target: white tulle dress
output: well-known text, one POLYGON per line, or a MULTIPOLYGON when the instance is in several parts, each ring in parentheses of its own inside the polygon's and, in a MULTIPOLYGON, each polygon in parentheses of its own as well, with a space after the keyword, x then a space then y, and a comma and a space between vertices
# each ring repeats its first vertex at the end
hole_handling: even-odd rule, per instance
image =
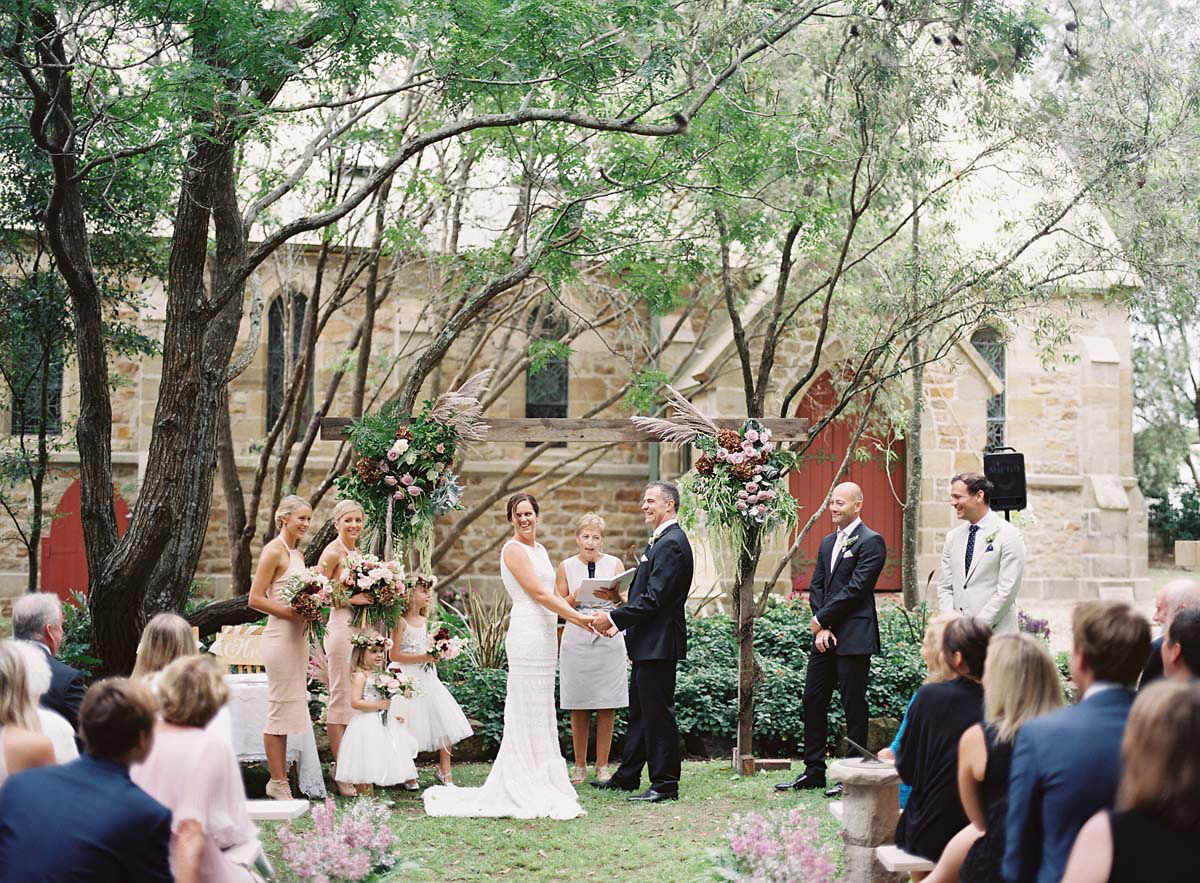
MULTIPOLYGON (((338 780, 352 784, 395 785, 417 778, 417 771, 413 760, 417 752, 415 742, 402 726, 393 728, 384 725, 382 711, 358 711, 347 726, 338 754, 338 780)), ((387 698, 369 682, 364 686, 363 697, 365 701, 375 701, 387 698)))
MULTIPOLYGON (((474 734, 467 718, 448 690, 440 681, 434 668, 417 663, 407 663, 398 665, 400 673, 413 679, 417 693, 410 700, 399 697, 393 700, 393 710, 406 720, 408 730, 416 740, 419 751, 433 751, 446 748, 474 734)), ((411 655, 420 655, 428 652, 427 626, 416 628, 406 623, 399 641, 399 651, 411 655)))
MULTIPOLYGON (((514 602, 505 644, 509 665, 504 719, 505 727, 499 751, 485 784, 478 788, 439 786, 427 789, 423 795, 426 812, 433 816, 539 818, 570 819, 585 815, 568 777, 567 767, 559 746, 554 701, 555 674, 557 657, 556 616, 533 601, 523 590, 503 562, 503 549, 500 567, 504 586, 514 602)), ((533 548, 511 540, 529 555, 538 580, 551 592, 556 574, 545 550, 540 544, 533 548)))

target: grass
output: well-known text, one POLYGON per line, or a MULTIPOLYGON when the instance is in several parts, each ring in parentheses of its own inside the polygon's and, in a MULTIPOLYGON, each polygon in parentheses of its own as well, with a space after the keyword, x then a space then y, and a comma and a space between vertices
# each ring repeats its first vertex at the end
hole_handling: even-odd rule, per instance
MULTIPOLYGON (((585 785, 577 789, 588 816, 570 821, 495 819, 434 818, 424 816, 420 795, 389 789, 376 792, 394 805, 393 824, 403 847, 400 855, 412 865, 373 879, 415 881, 463 881, 508 880, 535 883, 612 880, 678 883, 716 879, 710 851, 725 849, 725 832, 732 814, 803 807, 818 820, 823 843, 838 844, 838 826, 819 791, 776 793, 771 785, 796 775, 787 771, 762 774, 752 778, 733 777, 728 762, 685 762, 679 801, 651 805, 629 804, 622 792, 602 792, 585 785)), ((261 824, 263 844, 281 878, 292 879, 280 853, 275 824, 261 824)), ((455 782, 462 786, 480 785, 487 776, 489 764, 465 764, 454 767, 455 782)), ((422 770, 422 785, 433 778, 430 771, 422 770)), ((310 824, 305 817, 297 827, 300 831, 310 824)))

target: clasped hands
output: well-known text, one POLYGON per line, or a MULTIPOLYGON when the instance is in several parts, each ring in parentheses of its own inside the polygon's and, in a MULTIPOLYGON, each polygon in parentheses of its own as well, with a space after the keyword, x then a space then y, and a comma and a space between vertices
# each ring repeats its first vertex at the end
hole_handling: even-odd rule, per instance
POLYGON ((618 634, 619 630, 612 621, 608 613, 602 611, 589 616, 584 616, 585 621, 584 626, 595 634, 605 637, 610 638, 614 637, 618 634))
POLYGON ((814 635, 814 644, 817 650, 823 653, 837 645, 837 640, 833 633, 830 629, 823 627, 814 616, 810 623, 810 630, 814 635))

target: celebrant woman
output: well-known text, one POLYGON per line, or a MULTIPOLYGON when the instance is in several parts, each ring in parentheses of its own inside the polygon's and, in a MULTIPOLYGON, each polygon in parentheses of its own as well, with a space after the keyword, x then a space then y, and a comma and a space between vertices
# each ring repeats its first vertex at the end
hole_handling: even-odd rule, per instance
MULTIPOLYGON (((331 775, 340 794, 349 798, 358 794, 354 786, 339 780, 336 774, 336 761, 346 727, 356 713, 351 706, 352 677, 351 666, 351 638, 362 630, 352 624, 354 607, 368 605, 371 599, 365 593, 353 593, 343 605, 336 601, 329 615, 323 645, 325 652, 328 677, 329 701, 326 718, 327 731, 334 765, 331 775)), ((363 508, 355 501, 342 499, 336 504, 330 516, 338 536, 325 547, 316 567, 339 588, 346 558, 357 549, 357 542, 365 521, 363 508)))
POLYGON ((290 495, 281 500, 273 518, 279 534, 264 546, 248 597, 248 607, 268 615, 268 623, 261 637, 261 653, 266 670, 268 687, 268 712, 263 737, 270 779, 265 790, 268 797, 275 799, 292 799, 286 765, 287 735, 294 733, 302 733, 311 727, 308 709, 307 677, 309 654, 307 638, 307 622, 279 598, 279 593, 289 578, 305 570, 303 557, 296 547, 311 523, 312 510, 307 501, 298 496, 290 495))
MULTIPOLYGON (((574 756, 573 785, 585 781, 591 712, 596 711, 596 779, 603 782, 610 778, 608 767, 616 709, 629 706, 625 643, 622 634, 609 638, 569 623, 564 630, 560 650, 560 708, 570 710, 574 756)), ((588 578, 610 579, 623 572, 622 562, 616 557, 602 552, 606 522, 599 515, 589 512, 577 521, 575 537, 579 553, 564 560, 558 567, 555 588, 568 604, 585 614, 614 609, 621 596, 615 591, 601 590, 583 602, 579 600, 581 584, 588 578)))

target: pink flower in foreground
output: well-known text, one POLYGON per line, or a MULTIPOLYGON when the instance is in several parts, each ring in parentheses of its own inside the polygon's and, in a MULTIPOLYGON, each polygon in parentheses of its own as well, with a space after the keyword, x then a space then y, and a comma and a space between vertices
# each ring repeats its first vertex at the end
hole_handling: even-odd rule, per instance
POLYGON ((422 490, 419 486, 415 485, 410 485, 407 489, 408 493, 414 497, 420 496, 422 494, 422 490))
POLYGON ((409 473, 405 473, 400 479, 401 483, 407 487, 412 485, 415 480, 413 476, 409 473))
POLYGON ((384 482, 389 486, 393 486, 393 487, 397 485, 397 480, 395 476, 391 475, 386 475, 384 478, 384 482))
POLYGON ((436 453, 441 454, 445 454, 445 444, 439 443, 435 448, 436 453))
POLYGON ((745 434, 745 441, 752 443, 759 441, 760 437, 759 433, 753 429, 748 429, 745 434))

